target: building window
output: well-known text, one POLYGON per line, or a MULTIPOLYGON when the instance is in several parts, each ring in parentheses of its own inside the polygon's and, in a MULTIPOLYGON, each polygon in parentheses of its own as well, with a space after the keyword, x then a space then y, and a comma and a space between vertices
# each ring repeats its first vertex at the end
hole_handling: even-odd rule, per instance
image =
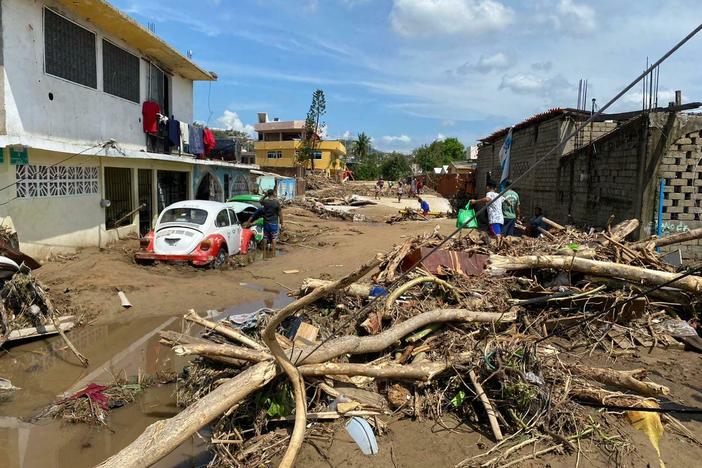
POLYGON ((132 203, 132 184, 131 169, 127 168, 107 167, 104 170, 105 198, 110 201, 110 205, 105 210, 105 221, 106 229, 111 229, 131 224, 135 213, 129 214, 133 210, 132 203))
POLYGON ((16 165, 17 198, 32 198, 99 194, 99 167, 63 166, 16 165))
POLYGON ((267 158, 270 159, 282 159, 282 151, 268 151, 267 154, 267 158))
POLYGON ((320 151, 314 151, 313 154, 314 159, 317 160, 321 160, 322 158, 322 152, 320 151))
POLYGON ((107 93, 138 103, 140 102, 140 61, 138 57, 104 39, 102 40, 103 49, 103 90, 107 93))
POLYGON ((93 88, 97 89, 96 38, 94 33, 59 15, 50 10, 45 8, 44 15, 45 73, 93 88))
POLYGON ((170 115, 169 98, 169 75, 152 63, 149 63, 148 84, 148 100, 153 101, 159 104, 162 115, 170 115))

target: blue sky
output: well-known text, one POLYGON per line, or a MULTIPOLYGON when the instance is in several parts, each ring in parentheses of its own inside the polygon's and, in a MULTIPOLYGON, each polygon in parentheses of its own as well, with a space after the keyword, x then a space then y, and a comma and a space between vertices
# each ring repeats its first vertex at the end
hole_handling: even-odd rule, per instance
MULTIPOLYGON (((214 126, 250 130, 259 110, 284 120, 304 118, 314 89, 324 89, 327 99, 327 133, 331 138, 367 132, 378 149, 406 151, 440 137, 455 136, 469 146, 478 138, 551 107, 576 107, 578 79, 589 79, 589 95, 602 105, 644 68, 647 56, 653 61, 700 22, 699 3, 693 0, 637 1, 532 0, 527 2, 488 0, 228 0, 112 0, 115 5, 143 23, 155 22, 158 34, 182 52, 192 49, 194 61, 219 75, 218 82, 197 84, 195 88, 195 118, 214 126)), ((682 89, 685 102, 702 100, 702 34, 689 43, 660 68, 659 102, 666 106, 675 89, 682 89)), ((640 109, 641 92, 639 87, 623 98, 614 111, 640 109)))

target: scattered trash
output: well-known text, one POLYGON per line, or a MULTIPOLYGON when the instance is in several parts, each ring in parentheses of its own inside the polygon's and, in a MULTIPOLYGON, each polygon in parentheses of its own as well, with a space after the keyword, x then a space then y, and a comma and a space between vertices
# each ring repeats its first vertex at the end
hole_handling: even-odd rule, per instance
MULTIPOLYGON (((607 413, 587 411, 585 404, 640 408, 642 402, 671 396, 671 389, 646 377, 647 369, 615 369, 613 365, 589 367, 577 357, 595 353, 603 359, 642 347, 681 347, 675 332, 691 333, 679 321, 692 314, 702 289, 702 277, 690 274, 682 278, 655 253, 656 242, 631 243, 624 240, 639 224, 631 219, 601 232, 588 233, 552 223, 549 236, 490 239, 476 232, 447 240, 437 231, 405 240, 380 259, 374 258, 339 281, 307 278, 295 293, 299 299, 244 332, 225 321, 210 327, 207 336, 186 338, 162 331, 162 341, 180 355, 197 356, 179 381, 179 402, 186 407, 178 418, 159 422, 159 430, 195 433, 204 421, 211 422, 213 465, 269 465, 285 443, 292 454, 299 450, 299 429, 304 426, 307 437, 329 437, 327 421, 353 416, 347 426, 364 453, 377 453, 377 441, 366 416, 373 415, 373 424, 382 425, 382 414, 439 421, 447 413, 483 429, 498 445, 458 466, 506 464, 516 450, 534 451, 536 442, 553 440, 549 452, 586 439, 589 445, 606 451, 622 434, 608 434, 607 413), (279 409, 305 405, 306 412, 271 417, 273 402, 279 409), (293 366, 279 367, 280 351, 293 366), (179 421, 196 420, 200 423, 183 429, 179 421), (361 279, 376 268, 378 272, 365 284, 361 279), (294 421, 293 438, 288 430, 294 421)), ((176 447, 168 439, 154 441, 148 431, 110 460, 116 466, 135 453, 134 447, 147 447, 132 464, 151 464, 176 447)))
POLYGON ((345 425, 347 431, 351 437, 356 443, 365 455, 377 455, 379 451, 376 438, 372 428, 368 422, 364 419, 359 417, 353 417, 345 425))
POLYGON ((126 309, 131 308, 132 306, 124 292, 120 290, 119 292, 118 290, 118 296, 120 300, 121 304, 122 307, 126 309))

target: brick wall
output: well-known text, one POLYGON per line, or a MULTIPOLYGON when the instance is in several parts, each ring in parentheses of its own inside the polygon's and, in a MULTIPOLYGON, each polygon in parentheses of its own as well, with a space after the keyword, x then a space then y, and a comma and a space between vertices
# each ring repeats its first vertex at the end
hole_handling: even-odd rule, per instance
MULTIPOLYGON (((702 131, 695 131, 686 134, 670 145, 658 168, 657 179, 665 179, 663 217, 663 236, 702 227, 702 131)), ((685 258, 702 259, 702 239, 664 248, 665 251, 681 250, 685 258)))

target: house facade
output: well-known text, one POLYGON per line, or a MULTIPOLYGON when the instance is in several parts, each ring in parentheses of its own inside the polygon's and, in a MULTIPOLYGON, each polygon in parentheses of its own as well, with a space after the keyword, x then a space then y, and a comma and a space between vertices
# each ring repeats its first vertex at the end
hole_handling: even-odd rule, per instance
MULTIPOLYGON (((254 146, 256 164, 267 171, 274 172, 291 177, 301 177, 305 169, 312 170, 312 161, 305 161, 304 165, 299 162, 298 153, 302 144, 305 122, 301 120, 285 121, 269 121, 266 113, 260 113, 258 123, 253 126, 259 137, 254 146)), ((346 155, 346 149, 342 141, 330 140, 323 140, 316 143, 314 150, 314 170, 323 172, 332 176, 345 169, 344 159, 346 155)))
MULTIPOLYGON (((540 163, 537 168, 515 183, 515 189, 520 195, 523 215, 530 216, 538 205, 547 216, 560 223, 570 223, 582 226, 606 227, 611 216, 615 223, 630 218, 640 219, 641 226, 637 236, 641 238, 655 234, 666 235, 702 227, 702 115, 688 112, 702 104, 691 103, 642 111, 607 115, 585 128, 562 148, 540 163)), ((510 163, 510 173, 513 179, 530 169, 589 115, 578 110, 554 109, 544 114, 540 114, 514 126, 510 163)), ((501 175, 499 152, 509 129, 504 129, 481 140, 478 152, 477 192, 483 194, 488 176, 498 181, 501 175)), ((674 250, 680 248, 685 258, 702 258, 702 243, 698 240, 670 247, 674 250)))
POLYGON ((202 69, 151 32, 103 0, 75 2, 71 0, 5 0, 0 3, 0 24, 2 37, 0 107, 0 218, 11 217, 24 251, 37 255, 45 255, 54 250, 70 250, 76 247, 101 246, 129 233, 146 233, 160 210, 171 203, 199 195, 212 199, 221 199, 237 190, 244 190, 241 180, 248 180, 251 166, 199 159, 188 153, 188 145, 178 144, 170 148, 159 143, 159 135, 146 133, 145 102, 155 103, 163 117, 186 123, 193 123, 193 81, 215 81, 215 75, 202 69))

